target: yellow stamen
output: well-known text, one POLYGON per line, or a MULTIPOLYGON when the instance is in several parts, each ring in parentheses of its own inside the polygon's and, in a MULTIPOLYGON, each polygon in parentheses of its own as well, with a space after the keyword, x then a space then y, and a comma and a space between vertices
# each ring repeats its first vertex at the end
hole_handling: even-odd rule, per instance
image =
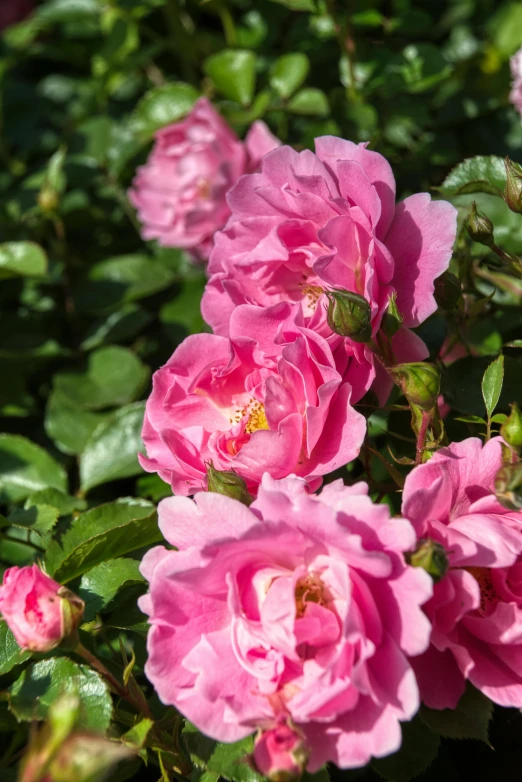
POLYGON ((269 426, 266 417, 264 405, 256 400, 252 400, 247 408, 249 415, 247 423, 244 431, 250 434, 256 431, 261 430, 268 430, 269 426))
POLYGON ((315 574, 311 573, 297 582, 295 590, 296 610, 296 616, 299 618, 303 616, 305 612, 307 603, 313 602, 323 606, 328 604, 328 598, 326 594, 326 588, 320 577, 315 574))

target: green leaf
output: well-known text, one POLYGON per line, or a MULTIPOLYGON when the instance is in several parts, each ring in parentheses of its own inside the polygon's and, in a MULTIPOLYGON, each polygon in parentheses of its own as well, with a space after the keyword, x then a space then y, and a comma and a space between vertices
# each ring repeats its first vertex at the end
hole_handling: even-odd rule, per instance
POLYGON ((82 350, 89 351, 106 344, 123 342, 134 337, 146 327, 154 318, 151 314, 138 305, 128 304, 93 323, 88 330, 80 346, 82 350))
POLYGON ((468 682, 464 693, 455 709, 432 710, 422 705, 419 714, 423 722, 433 731, 444 737, 458 739, 476 739, 489 744, 488 733, 488 728, 493 712, 493 704, 489 699, 468 682))
POLYGON ((198 97, 198 91, 191 85, 181 82, 175 82, 161 85, 152 89, 143 96, 136 107, 133 116, 133 129, 147 138, 152 137, 155 131, 174 122, 181 120, 190 110, 198 97))
POLYGON ((105 609, 112 601, 120 590, 128 585, 141 584, 145 581, 139 570, 139 562, 128 558, 120 558, 103 562, 83 575, 78 591, 79 595, 85 602, 84 620, 89 621, 95 618, 96 614, 105 609))
POLYGON ((472 415, 468 416, 464 416, 454 419, 461 422, 488 425, 487 424, 486 420, 479 416, 472 415))
POLYGON ((82 511, 86 509, 87 505, 86 501, 77 497, 73 497, 59 490, 52 488, 47 488, 32 493, 25 502, 25 508, 29 508, 34 505, 46 505, 51 506, 57 509, 60 516, 70 515, 75 511, 82 511))
POLYGON ((137 604, 135 596, 118 605, 116 609, 107 617, 104 617, 104 626, 134 632, 142 637, 146 637, 149 629, 148 619, 146 615, 141 612, 137 604))
POLYGON ((23 500, 35 491, 49 487, 65 491, 67 487, 67 479, 65 471, 44 449, 24 437, 11 434, 0 434, 0 502, 18 502, 23 500))
POLYGON ((59 517, 59 513, 57 509, 49 505, 43 504, 23 508, 19 508, 13 511, 9 516, 7 520, 9 525, 24 529, 28 529, 42 536, 51 531, 55 525, 59 517))
POLYGON ((84 730, 92 730, 96 732, 104 732, 108 729, 112 715, 112 700, 107 686, 98 673, 85 665, 79 665, 64 656, 55 658, 45 659, 30 665, 12 685, 10 695, 10 706, 17 719, 25 721, 42 720, 47 717, 50 706, 64 693, 73 693, 78 696, 80 703, 81 725, 84 730))
POLYGON ((150 370, 129 350, 119 346, 106 346, 93 351, 89 356, 87 368, 83 371, 57 373, 54 377, 54 388, 72 403, 85 410, 96 410, 126 404, 135 400, 142 392, 149 378, 150 370))
POLYGON ((162 536, 157 523, 155 506, 143 499, 122 498, 115 502, 102 505, 92 509, 74 519, 70 527, 63 536, 59 545, 55 540, 48 548, 45 561, 47 569, 59 583, 65 583, 87 572, 102 562, 115 558, 160 541, 162 536))
POLYGON ((46 254, 40 246, 32 242, 24 241, 18 242, 9 242, 0 244, 0 280, 10 277, 39 277, 46 274, 48 265, 46 254))
POLYGON ((498 10, 489 19, 487 26, 488 32, 492 37, 496 48, 506 58, 515 53, 518 48, 522 45, 522 5, 518 2, 498 3, 498 10))
POLYGON ((498 423, 503 424, 508 420, 508 416, 507 415, 502 413, 494 414, 491 418, 491 423, 498 423))
POLYGON ((273 2, 283 5, 292 10, 299 11, 308 11, 313 12, 317 10, 317 8, 315 0, 270 0, 273 2))
POLYGON ((255 771, 244 761, 248 755, 252 753, 254 743, 253 736, 249 736, 242 740, 231 744, 221 744, 203 735, 191 723, 186 722, 183 732, 183 736, 192 761, 197 767, 206 771, 216 773, 225 778, 234 782, 258 782, 265 779, 255 771))
POLYGON ((484 401, 488 416, 490 418, 497 405, 501 394, 504 376, 504 357, 502 354, 489 365, 484 374, 481 387, 484 401))
POLYGON ((100 12, 100 7, 97 0, 50 0, 38 9, 38 17, 43 21, 51 23, 56 23, 79 22, 98 17, 100 12))
POLYGON ((402 737, 402 743, 398 752, 384 758, 373 760, 371 764, 372 769, 385 779, 395 782, 408 782, 418 776, 430 765, 437 755, 440 742, 440 737, 427 728, 420 719, 416 718, 410 722, 401 723, 402 737))
POLYGON ((469 158, 458 164, 448 175, 437 190, 446 196, 455 196, 465 194, 481 192, 499 196, 506 185, 506 176, 504 162, 501 157, 493 156, 479 156, 469 158))
POLYGON ((318 89, 309 87, 311 88, 303 88, 292 97, 288 104, 288 110, 294 113, 302 115, 320 116, 323 117, 328 115, 330 110, 327 97, 324 92, 318 89))
MULTIPOLYGON (((481 383, 484 374, 490 362, 488 358, 467 357, 454 362, 442 372, 441 392, 447 402, 454 411, 468 416, 469 414, 482 416, 484 411, 484 402, 481 392, 481 383)), ((522 406, 522 388, 520 382, 520 378, 522 371, 522 360, 510 357, 505 357, 504 366, 504 378, 499 402, 497 407, 503 410, 507 410, 509 404, 515 402, 522 406)))
POLYGON ((98 485, 122 478, 131 477, 140 473, 141 469, 137 457, 139 452, 144 453, 144 448, 141 438, 141 433, 145 408, 145 403, 139 402, 122 408, 98 426, 86 443, 80 460, 80 478, 82 490, 88 491, 98 485))
POLYGON ((179 295, 172 299, 162 306, 159 314, 160 320, 164 325, 165 330, 172 339, 175 345, 179 344, 180 340, 179 326, 183 327, 189 334, 201 332, 205 326, 200 310, 200 303, 206 281, 205 276, 191 280, 185 280, 179 295))
POLYGON ((178 277, 177 271, 145 254, 117 256, 96 264, 89 269, 88 275, 75 291, 75 303, 80 311, 96 314, 106 312, 123 305, 152 295, 169 287, 178 277))
POLYGON ((106 420, 107 414, 96 413, 86 410, 82 410, 78 405, 73 403, 69 397, 61 391, 55 390, 49 396, 46 409, 44 424, 48 436, 52 439, 59 450, 67 454, 81 454, 89 438, 102 421, 106 420))
POLYGON ((248 106, 251 102, 255 91, 256 71, 256 56, 252 51, 225 49, 204 60, 203 70, 212 80, 217 90, 224 96, 244 106, 248 106))
POLYGON ((302 53, 297 52, 284 55, 278 58, 272 67, 270 73, 270 84, 283 99, 288 99, 301 85, 305 80, 309 72, 310 64, 308 57, 302 53))
POLYGON ((504 347, 518 348, 522 348, 522 339, 516 339, 505 343, 504 347))
POLYGON ((121 736, 121 741, 126 745, 136 750, 142 749, 145 745, 148 735, 154 724, 153 720, 146 718, 141 720, 128 731, 121 736))
POLYGON ((8 627, 5 621, 0 621, 0 676, 10 672, 15 666, 25 661, 31 656, 31 652, 22 651, 15 640, 11 631, 8 627))

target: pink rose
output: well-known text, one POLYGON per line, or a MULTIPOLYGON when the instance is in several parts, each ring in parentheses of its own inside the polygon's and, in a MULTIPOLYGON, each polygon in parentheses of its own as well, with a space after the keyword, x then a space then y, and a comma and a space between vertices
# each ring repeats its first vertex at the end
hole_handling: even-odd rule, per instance
POLYGON ((54 648, 77 628, 83 613, 84 604, 82 600, 41 571, 37 565, 19 568, 13 567, 5 571, 3 583, 0 587, 0 612, 21 648, 32 651, 45 652, 54 648))
POLYGON ((142 235, 144 240, 157 239, 161 246, 186 248, 192 250, 202 259, 206 259, 211 249, 213 233, 224 226, 230 213, 225 195, 240 176, 257 168, 264 154, 276 147, 279 143, 262 121, 254 122, 243 144, 206 98, 200 98, 185 119, 157 131, 155 144, 146 164, 138 169, 129 197, 143 226, 142 235))
POLYGON ((513 78, 511 91, 509 98, 512 104, 522 116, 522 48, 510 59, 510 65, 512 77, 513 78))
POLYGON ((288 782, 300 778, 306 765, 308 754, 303 740, 303 736, 283 718, 273 726, 261 731, 256 739, 252 760, 255 769, 274 782, 288 782))
POLYGON ((164 704, 173 704, 207 736, 231 743, 277 720, 289 720, 304 736, 310 755, 308 770, 315 771, 329 760, 344 768, 364 766, 372 756, 383 756, 395 751, 401 743, 400 721, 411 719, 419 707, 417 684, 407 656, 422 653, 429 643, 430 626, 420 606, 432 595, 431 578, 421 569, 408 566, 402 553, 414 547, 416 539, 412 526, 402 518, 391 518, 387 505, 375 505, 367 495, 368 488, 363 482, 347 488, 339 480, 325 487, 320 496, 307 493, 305 482, 294 475, 277 482, 265 473, 257 498, 249 508, 229 497, 201 492, 194 500, 171 496, 159 505, 160 526, 165 538, 180 550, 153 549, 146 554, 141 569, 150 584, 150 593, 139 600, 141 609, 150 616, 146 673, 164 704))
POLYGON ((0 4, 0 30, 3 30, 10 26, 21 22, 33 12, 34 8, 32 0, 3 0, 0 4))
POLYGON ((423 701, 431 708, 454 708, 463 692, 466 678, 495 702, 504 706, 522 706, 522 542, 522 513, 505 510, 494 495, 494 478, 502 464, 501 439, 496 437, 484 445, 475 437, 439 450, 426 464, 418 466, 407 476, 404 489, 402 514, 412 521, 419 536, 432 538, 446 548, 450 570, 434 587, 433 597, 424 607, 433 627, 431 646, 425 654, 413 661, 423 701))
POLYGON ((154 374, 152 392, 147 402, 142 436, 149 458, 139 457, 143 467, 170 483, 175 493, 187 495, 206 487, 206 464, 210 459, 217 470, 233 470, 245 479, 250 491, 255 492, 264 472, 281 479, 294 471, 315 486, 320 484, 320 477, 344 465, 357 456, 365 434, 365 418, 350 406, 362 396, 373 378, 370 365, 366 362, 358 345, 347 351, 342 344, 335 357, 326 339, 304 327, 300 305, 283 303, 267 309, 245 305, 238 307, 231 318, 230 338, 203 333, 190 336, 178 347, 169 361, 154 374))
MULTIPOLYGON (((427 193, 413 195, 396 205, 394 176, 388 163, 380 154, 366 149, 366 145, 328 136, 316 139, 316 153, 307 150, 299 153, 287 146, 272 151, 262 161, 261 172, 242 177, 227 196, 232 213, 225 229, 217 234, 208 269, 210 277, 202 303, 203 316, 217 334, 228 334, 230 317, 235 305, 246 303, 268 306, 281 301, 302 301, 309 328, 325 330, 323 289, 346 289, 365 297, 370 305, 374 336, 378 329, 390 294, 395 291, 405 327, 417 326, 435 311, 434 281, 448 266, 456 233, 456 208, 444 201, 433 201, 427 193)), ((411 359, 402 350, 401 361, 426 358, 426 348, 420 357, 418 344, 411 359)))

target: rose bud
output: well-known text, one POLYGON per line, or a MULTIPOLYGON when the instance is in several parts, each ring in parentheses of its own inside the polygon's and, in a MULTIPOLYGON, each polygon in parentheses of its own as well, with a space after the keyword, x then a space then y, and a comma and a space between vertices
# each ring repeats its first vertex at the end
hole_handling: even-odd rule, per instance
POLYGON ((207 463, 207 490, 227 496, 237 500, 248 506, 252 503, 253 499, 247 489, 245 480, 233 470, 225 470, 221 471, 214 468, 212 460, 207 463))
POLYGON ((472 210, 469 216, 468 222, 466 227, 469 235, 473 241, 484 245, 488 247, 492 246, 494 242, 493 224, 487 216, 478 212, 475 200, 472 203, 472 210))
POLYGON ((430 538, 421 538, 418 542, 416 549, 406 556, 408 563, 414 567, 421 567, 431 576, 436 583, 446 574, 448 567, 448 558, 445 550, 443 546, 430 538))
POLYGON ((433 409, 437 402, 440 391, 440 374, 435 366, 424 362, 415 362, 417 363, 399 364, 390 368, 390 372, 396 379, 408 401, 414 404, 422 410, 428 411, 433 409))
POLYGON ((522 414, 516 403, 511 404, 511 412, 505 423, 501 426, 500 433, 507 444, 518 450, 522 447, 522 414))
POLYGON ((382 323, 381 327, 386 336, 390 338, 393 337, 403 324, 403 317, 397 306, 396 299, 396 292, 393 292, 389 297, 388 307, 383 317, 382 323))
POLYGON ((371 311, 370 306, 364 297, 350 291, 335 290, 324 292, 328 300, 327 317, 327 322, 332 331, 355 342, 365 343, 372 337, 371 311))
POLYGON ((80 622, 84 607, 84 602, 72 592, 59 584, 34 565, 21 568, 13 567, 5 571, 3 583, 0 587, 0 611, 20 647, 29 651, 46 652, 56 647, 64 640, 73 634, 80 622))
POLYGON ((251 762, 257 770, 273 782, 289 782, 300 778, 306 766, 308 755, 302 734, 285 722, 280 722, 273 727, 262 731, 257 736, 251 762))
POLYGON ((506 157, 505 160, 506 175, 507 179, 505 188, 502 195, 510 210, 518 214, 522 214, 522 167, 506 157))

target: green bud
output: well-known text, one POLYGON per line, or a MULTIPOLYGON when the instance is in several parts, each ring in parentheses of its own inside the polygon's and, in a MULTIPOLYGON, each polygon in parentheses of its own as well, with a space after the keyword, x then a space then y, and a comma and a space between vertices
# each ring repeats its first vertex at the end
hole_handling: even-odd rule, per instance
POLYGON ((448 558, 445 550, 443 546, 429 538, 419 539, 417 546, 414 552, 407 554, 406 558, 409 564, 415 567, 422 567, 437 583, 445 575, 448 569, 448 558))
POLYGON ((365 343, 372 337, 371 311, 370 306, 364 297, 351 291, 339 290, 325 291, 328 300, 327 315, 327 322, 332 331, 355 342, 365 343))
POLYGON ((246 482, 235 472, 231 470, 221 471, 215 469, 211 460, 207 464, 207 490, 227 496, 237 500, 248 506, 252 503, 253 499, 247 489, 246 482))
POLYGON ((511 404, 511 412, 506 422, 501 426, 500 433, 507 444, 518 450, 522 447, 522 414, 516 403, 511 404))
POLYGON ((522 462, 514 464, 505 464, 497 473, 495 479, 495 490, 498 501, 505 507, 511 510, 522 510, 522 462))
POLYGON ((468 222, 466 227, 469 235, 473 241, 484 245, 490 247, 494 244, 493 225, 490 219, 484 214, 480 214, 477 209, 475 200, 472 203, 472 210, 469 216, 468 222))
POLYGON ((434 287, 435 285, 434 294, 438 306, 447 311, 453 310, 459 302, 462 293, 460 280, 452 272, 445 272, 440 277, 435 280, 434 287))
POLYGON ((431 411, 436 405, 440 390, 440 375, 438 370, 434 365, 422 362, 417 363, 401 364, 389 368, 389 371, 398 383, 402 391, 408 400, 419 408, 424 411, 431 411))
POLYGON ((109 778, 111 772, 117 764, 124 760, 129 759, 135 755, 132 750, 115 741, 110 741, 96 734, 78 733, 70 736, 62 745, 48 766, 48 777, 51 782, 100 782, 109 778))
POLYGON ((518 214, 522 214, 522 167, 506 157, 504 162, 505 164, 507 181, 503 194, 504 199, 510 210, 518 214))
POLYGON ((40 191, 37 198, 38 204, 42 211, 47 213, 56 211, 59 205, 59 194, 55 189, 45 185, 40 191))
POLYGON ((403 317, 398 308, 396 302, 396 292, 393 292, 389 297, 388 307, 383 318, 381 328, 385 335, 390 338, 394 336, 401 326, 403 321, 403 317))

